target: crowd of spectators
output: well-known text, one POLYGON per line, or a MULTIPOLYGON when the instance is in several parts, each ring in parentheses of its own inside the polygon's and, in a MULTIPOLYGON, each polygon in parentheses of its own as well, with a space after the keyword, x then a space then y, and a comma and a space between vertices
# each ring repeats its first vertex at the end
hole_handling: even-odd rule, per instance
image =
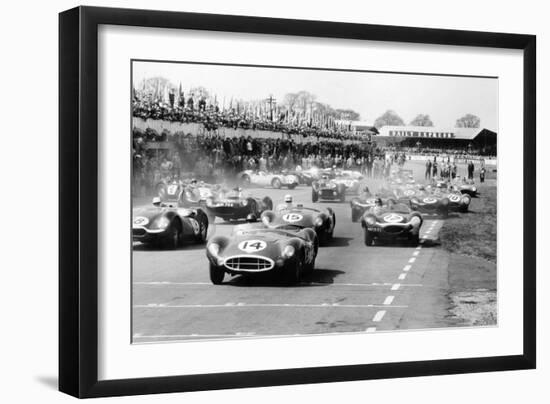
POLYGON ((192 123, 198 123, 203 125, 206 131, 216 132, 220 127, 239 129, 265 130, 306 137, 312 136, 318 139, 351 140, 364 140, 366 135, 356 133, 347 126, 323 124, 316 124, 310 120, 289 118, 286 113, 267 112, 260 116, 237 108, 230 108, 222 111, 217 105, 209 104, 202 98, 197 104, 191 99, 187 102, 183 101, 169 104, 160 102, 148 97, 140 98, 134 97, 132 111, 134 117, 145 119, 162 120, 173 122, 192 123))
POLYGON ((143 189, 147 192, 153 189, 159 182, 188 175, 208 181, 218 181, 234 179, 237 173, 249 169, 277 172, 316 167, 322 168, 337 167, 360 170, 368 175, 382 176, 385 170, 385 156, 368 144, 347 144, 326 141, 306 142, 296 142, 291 139, 280 138, 226 137, 214 134, 199 136, 188 134, 168 134, 154 135, 135 130, 133 140, 133 175, 136 189, 143 189), (155 136, 154 148, 150 147, 151 136, 155 136))

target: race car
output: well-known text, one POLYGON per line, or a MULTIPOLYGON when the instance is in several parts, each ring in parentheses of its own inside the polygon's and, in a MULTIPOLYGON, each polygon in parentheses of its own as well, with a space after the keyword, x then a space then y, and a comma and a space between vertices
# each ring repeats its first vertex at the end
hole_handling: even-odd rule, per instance
POLYGON ((458 189, 461 193, 469 195, 471 197, 476 197, 479 195, 479 191, 475 184, 476 183, 472 180, 468 180, 464 178, 462 181, 456 181, 454 185, 457 186, 458 189))
POLYGON ((207 184, 201 181, 200 182, 192 181, 185 186, 180 196, 180 204, 187 207, 198 206, 205 207, 207 199, 214 197, 214 193, 218 192, 221 188, 220 185, 207 184))
POLYGON ((379 205, 369 209, 364 214, 361 219, 361 223, 364 233, 364 242, 366 246, 372 246, 375 240, 389 240, 404 239, 409 241, 414 245, 419 244, 419 234, 423 219, 419 212, 413 210, 405 204, 399 203, 394 203, 390 201, 387 204, 379 205))
POLYGON ((367 210, 375 206, 377 198, 382 198, 381 194, 373 195, 366 187, 361 194, 357 197, 352 198, 350 202, 351 212, 351 222, 358 222, 359 220, 367 210))
POLYGON ((410 205, 413 210, 423 213, 437 214, 447 218, 449 210, 449 200, 445 193, 435 192, 427 186, 426 190, 416 193, 410 200, 410 205))
POLYGON ((319 210, 298 204, 295 206, 291 206, 280 208, 274 211, 270 210, 263 212, 261 216, 261 220, 264 225, 269 228, 274 228, 292 230, 297 230, 307 228, 314 230, 321 245, 326 245, 333 237, 336 220, 334 211, 330 208, 319 210))
POLYGON ((240 274, 248 275, 272 272, 279 274, 286 283, 292 284, 298 282, 303 275, 310 273, 314 270, 318 247, 317 236, 312 229, 306 228, 296 231, 266 228, 260 223, 236 226, 230 237, 222 236, 213 237, 207 245, 206 254, 209 261, 209 271, 211 282, 216 285, 222 283, 226 273, 234 276, 240 274))
POLYGON ((238 174, 238 178, 244 186, 251 186, 267 187, 270 186, 276 189, 280 189, 282 187, 286 187, 289 189, 293 189, 299 184, 299 180, 297 176, 290 174, 277 174, 261 171, 246 170, 238 174))
POLYGON ((212 197, 206 199, 205 205, 206 213, 212 218, 219 217, 227 221, 245 219, 251 214, 259 217, 263 211, 273 209, 273 204, 272 199, 266 196, 262 199, 253 197, 246 193, 239 187, 229 190, 224 189, 214 193, 212 197))
POLYGON ((455 186, 451 186, 447 192, 443 192, 446 197, 448 198, 449 202, 449 211, 457 212, 467 212, 471 201, 471 196, 467 194, 462 194, 455 186))
POLYGON ((334 179, 330 179, 328 175, 323 175, 320 180, 312 182, 312 202, 316 202, 319 200, 337 200, 341 202, 345 202, 346 186, 342 183, 337 183, 334 179))
POLYGON ((169 203, 162 203, 159 197, 154 197, 152 206, 133 209, 132 228, 132 235, 133 241, 149 244, 157 245, 168 248, 177 248, 185 242, 205 243, 209 226, 208 217, 202 209, 191 209, 179 207, 175 204, 169 203))
POLYGON ((182 182, 178 180, 172 180, 170 181, 162 181, 156 185, 156 190, 157 194, 163 202, 177 203, 180 199, 182 193, 184 189, 184 186, 182 182))
POLYGON ((333 182, 337 184, 337 185, 342 184, 344 185, 346 194, 352 194, 356 195, 359 193, 361 181, 363 177, 360 173, 351 171, 341 171, 336 173, 333 182))

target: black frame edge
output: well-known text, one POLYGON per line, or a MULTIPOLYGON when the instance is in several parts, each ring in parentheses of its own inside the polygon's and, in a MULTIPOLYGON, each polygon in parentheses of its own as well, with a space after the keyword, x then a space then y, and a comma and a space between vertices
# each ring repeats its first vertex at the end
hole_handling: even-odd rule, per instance
POLYGON ((536 183, 535 149, 536 145, 536 36, 528 35, 388 26, 206 14, 88 7, 79 7, 59 14, 59 185, 59 390, 80 398, 254 387, 406 377, 524 369, 533 369, 536 365, 536 213, 535 209, 536 183), (524 350, 522 355, 493 357, 293 369, 268 370, 262 371, 98 381, 98 314, 97 227, 98 210, 97 77, 97 30, 99 24, 192 29, 336 38, 378 40, 382 41, 522 49, 524 54, 524 211, 524 350))
POLYGON ((78 159, 79 85, 79 10, 75 8, 64 12, 59 15, 59 142, 59 235, 59 330, 59 390, 74 396, 79 396, 79 376, 80 372, 79 353, 79 312, 78 239, 78 188, 79 184, 78 159))

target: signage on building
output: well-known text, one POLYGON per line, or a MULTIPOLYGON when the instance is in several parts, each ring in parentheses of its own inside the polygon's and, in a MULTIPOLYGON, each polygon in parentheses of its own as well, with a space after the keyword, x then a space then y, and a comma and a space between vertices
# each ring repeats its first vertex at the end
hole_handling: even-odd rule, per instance
POLYGON ((454 138, 455 134, 452 132, 427 131, 410 130, 389 130, 389 136, 402 137, 411 137, 432 138, 454 138))

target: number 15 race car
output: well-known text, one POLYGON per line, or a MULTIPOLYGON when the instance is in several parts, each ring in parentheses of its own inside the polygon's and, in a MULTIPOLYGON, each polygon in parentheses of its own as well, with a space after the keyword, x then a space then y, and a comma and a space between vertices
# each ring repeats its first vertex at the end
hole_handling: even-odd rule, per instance
POLYGON ((230 237, 218 236, 211 239, 207 246, 206 254, 209 261, 210 278, 213 284, 221 284, 226 273, 233 275, 248 275, 272 272, 277 273, 285 282, 290 284, 298 282, 303 274, 311 273, 314 269, 318 249, 315 231, 306 228, 297 232, 279 229, 267 229, 260 223, 237 225, 230 237))
POLYGON ((154 206, 133 209, 133 215, 132 236, 134 241, 148 244, 152 244, 174 249, 178 247, 185 241, 189 241, 197 243, 205 243, 208 230, 208 219, 206 214, 200 209, 194 209, 180 208, 172 204, 161 204, 158 197, 153 200, 154 206))

